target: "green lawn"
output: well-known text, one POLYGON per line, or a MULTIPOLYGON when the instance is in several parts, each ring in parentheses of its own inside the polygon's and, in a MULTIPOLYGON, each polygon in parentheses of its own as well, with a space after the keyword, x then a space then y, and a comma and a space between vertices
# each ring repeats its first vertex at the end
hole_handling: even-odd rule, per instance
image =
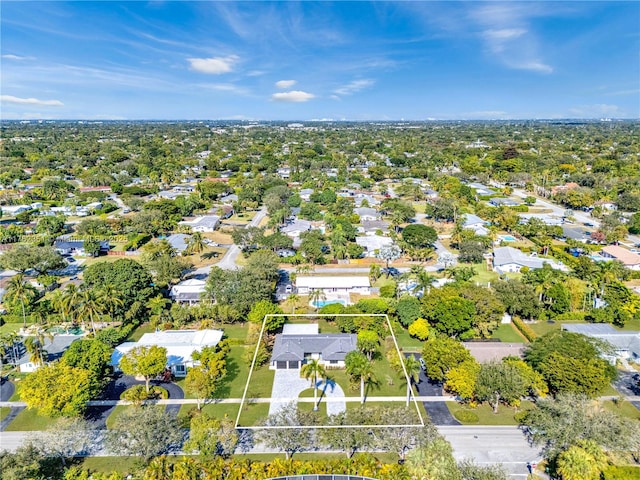
MULTIPOLYGON (((226 416, 230 419, 235 422, 240 404, 238 403, 207 403, 202 407, 202 411, 212 417, 222 419, 226 416)), ((186 404, 181 406, 179 413, 179 418, 189 418, 189 413, 197 408, 197 405, 193 404, 186 404)))
POLYGON ((475 283, 476 282, 481 285, 485 286, 489 283, 494 284, 499 278, 499 274, 493 271, 489 271, 487 268, 486 263, 478 263, 470 265, 475 268, 476 274, 470 281, 475 283))
MULTIPOLYGON (((25 324, 22 322, 18 323, 5 323, 0 326, 0 334, 4 334, 12 332, 16 332, 25 324)), ((29 323, 31 322, 27 321, 27 325, 31 324, 29 323)))
MULTIPOLYGON (((384 356, 375 360, 375 373, 377 381, 377 385, 368 387, 365 387, 365 396, 403 396, 406 392, 406 385, 403 380, 391 367, 387 359, 384 356)), ((328 370, 329 377, 341 386, 346 396, 360 396, 360 382, 352 387, 349 377, 345 370, 341 369, 328 370)))
POLYGON ((518 407, 517 411, 512 407, 500 405, 497 414, 494 414, 492 408, 487 404, 483 403, 475 408, 471 408, 457 402, 445 402, 452 415, 458 419, 462 424, 471 425, 475 424, 486 425, 519 425, 513 416, 518 412, 533 408, 533 403, 529 401, 522 401, 521 405, 518 407), (464 411, 470 411, 476 414, 479 420, 477 422, 467 423, 461 421, 455 414, 464 411))
POLYGON ((230 339, 240 340, 244 342, 246 339, 248 328, 247 324, 224 324, 217 327, 223 330, 226 337, 230 339))
POLYGON ((148 323, 144 323, 138 327, 127 337, 126 341, 138 342, 143 334, 147 333, 151 333, 155 331, 154 327, 148 323))
POLYGON ((532 323, 526 323, 539 337, 547 333, 555 330, 559 330, 561 327, 561 323, 553 321, 539 321, 532 323))
POLYGON ((242 411, 240 417, 239 425, 244 426, 252 426, 260 424, 264 420, 268 417, 269 411, 269 403, 244 403, 242 411))
POLYGON ((109 474, 113 472, 116 472, 124 478, 139 471, 144 465, 143 460, 139 457, 125 457, 120 456, 116 457, 84 457, 79 459, 81 468, 93 472, 109 474))
POLYGON ((517 331, 514 326, 510 323, 506 324, 501 324, 492 334, 491 338, 498 339, 502 342, 507 343, 527 343, 527 340, 521 335, 517 331))
POLYGON ((414 338, 410 336, 407 330, 401 329, 403 330, 394 333, 399 346, 401 350, 407 350, 414 351, 416 350, 421 351, 424 346, 424 342, 418 339, 414 338))
POLYGON ((19 413, 13 421, 7 426, 6 431, 34 431, 45 430, 55 421, 50 417, 38 415, 37 410, 33 409, 25 409, 19 413))
POLYGON ((602 402, 604 408, 617 414, 623 417, 628 418, 635 420, 640 420, 640 410, 634 406, 634 405, 627 401, 614 402, 609 400, 602 402))
POLYGON ((10 407, 0 407, 0 420, 2 420, 10 413, 11 409, 10 407))
POLYGON ((112 411, 110 415, 107 417, 106 421, 106 425, 107 429, 112 429, 117 418, 125 409, 130 408, 138 408, 134 406, 131 406, 117 405, 112 411))

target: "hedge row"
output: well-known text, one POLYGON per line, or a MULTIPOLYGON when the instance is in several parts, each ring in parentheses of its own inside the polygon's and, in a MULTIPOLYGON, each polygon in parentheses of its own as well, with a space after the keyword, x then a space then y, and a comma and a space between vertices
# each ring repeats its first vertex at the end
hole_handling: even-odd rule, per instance
POLYGON ((537 334, 526 324, 518 317, 513 316, 512 321, 514 325, 524 336, 529 342, 533 342, 537 338, 537 334))

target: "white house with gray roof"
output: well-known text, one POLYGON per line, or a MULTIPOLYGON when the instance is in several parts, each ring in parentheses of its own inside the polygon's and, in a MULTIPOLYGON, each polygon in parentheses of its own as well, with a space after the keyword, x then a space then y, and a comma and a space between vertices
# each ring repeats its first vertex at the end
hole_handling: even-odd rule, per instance
POLYGON ((203 216, 199 216, 191 220, 178 222, 179 224, 189 226, 193 232, 200 232, 207 233, 214 232, 217 228, 221 220, 220 216, 214 215, 207 215, 203 216))
POLYGON ((371 286, 369 276, 297 276, 296 281, 296 287, 299 294, 303 295, 307 295, 314 290, 320 290, 327 295, 332 294, 342 294, 357 293, 367 295, 371 294, 371 286))
POLYGON ((464 218, 463 229, 473 230, 476 235, 485 236, 489 234, 489 230, 487 227, 489 223, 478 216, 474 214, 465 214, 464 218))
POLYGON ((381 215, 375 208, 363 207, 358 208, 354 208, 354 213, 359 217, 361 222, 366 221, 373 221, 381 219, 381 215))
POLYGON ((615 363, 615 357, 631 362, 640 363, 640 331, 623 331, 615 329, 611 324, 562 324, 562 330, 581 334, 592 338, 596 338, 608 342, 612 347, 616 356, 606 355, 604 357, 615 363))
POLYGON ((365 236, 359 236, 355 238, 356 244, 364 248, 365 250, 365 255, 369 257, 375 257, 375 256, 383 246, 387 246, 393 244, 393 238, 376 235, 367 235, 365 236))
POLYGON ((191 305, 200 303, 202 293, 205 293, 206 281, 197 279, 188 279, 173 286, 170 291, 169 295, 171 299, 179 303, 191 305))
POLYGON ((356 349, 357 335, 344 333, 336 334, 326 334, 314 333, 296 333, 295 330, 288 333, 286 328, 283 333, 276 336, 270 363, 270 369, 298 369, 309 360, 313 359, 317 360, 327 368, 344 368, 344 361, 347 354, 356 349))
POLYGON ((567 271, 566 266, 558 262, 549 259, 536 257, 536 254, 528 255, 517 249, 512 247, 499 247, 494 249, 493 258, 493 269, 500 274, 509 273, 519 273, 522 267, 527 267, 530 269, 537 269, 542 268, 545 263, 548 263, 552 268, 560 270, 567 271))

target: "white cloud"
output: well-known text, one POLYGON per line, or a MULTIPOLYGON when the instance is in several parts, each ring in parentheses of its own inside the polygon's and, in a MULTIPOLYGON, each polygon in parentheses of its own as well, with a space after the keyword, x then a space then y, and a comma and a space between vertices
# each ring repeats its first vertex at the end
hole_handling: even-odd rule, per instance
POLYGON ((281 80, 277 82, 276 81, 275 86, 278 88, 285 89, 293 87, 297 82, 296 80, 281 80))
POLYGON ((485 39, 496 41, 502 41, 506 40, 520 37, 528 31, 524 29, 504 29, 494 29, 486 30, 482 33, 485 39))
POLYGON ((302 91, 295 91, 275 93, 271 96, 272 100, 280 102, 287 102, 296 103, 305 102, 314 98, 315 98, 315 95, 302 91))
POLYGON ((532 60, 533 61, 524 62, 520 63, 516 62, 510 64, 512 67, 524 70, 529 70, 547 74, 553 73, 553 67, 550 66, 541 62, 532 60))
POLYGON ((26 57, 10 54, 5 54, 1 56, 1 58, 9 60, 13 60, 18 61, 29 60, 33 58, 31 57, 26 57))
POLYGON ((196 84, 195 86, 202 88, 219 91, 228 92, 234 93, 240 95, 249 95, 250 91, 248 89, 233 84, 225 83, 215 83, 217 84, 209 83, 204 84, 196 84))
POLYGON ((61 101, 57 100, 42 100, 35 98, 22 98, 9 95, 0 95, 0 101, 7 103, 23 105, 29 105, 52 106, 62 106, 64 105, 61 101))
POLYGON ((192 70, 202 73, 217 75, 232 72, 234 65, 240 59, 236 56, 232 55, 225 57, 199 58, 189 58, 190 66, 192 70))
POLYGON ((361 80, 355 80, 346 85, 334 90, 334 93, 342 96, 351 95, 361 90, 372 86, 375 82, 369 79, 363 79, 361 80))

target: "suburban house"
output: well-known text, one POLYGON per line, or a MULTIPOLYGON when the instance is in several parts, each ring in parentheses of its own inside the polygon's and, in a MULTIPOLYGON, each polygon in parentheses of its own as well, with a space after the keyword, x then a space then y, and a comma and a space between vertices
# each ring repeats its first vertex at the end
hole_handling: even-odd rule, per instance
POLYGON ((371 208, 372 207, 380 204, 380 201, 376 199, 376 198, 369 194, 361 193, 356 193, 356 194, 354 198, 355 205, 360 208, 362 204, 365 200, 371 208))
POLYGON ((557 216, 548 214, 534 214, 524 213, 519 215, 520 218, 519 223, 526 224, 529 220, 534 218, 540 220, 544 224, 548 226, 563 226, 563 219, 557 216))
POLYGON ((632 270, 640 270, 640 255, 632 252, 622 247, 614 245, 610 245, 602 248, 601 255, 606 258, 622 262, 624 266, 632 270))
POLYGON ((219 198, 218 200, 222 203, 225 204, 231 204, 238 201, 238 196, 235 194, 230 194, 219 198))
POLYGON ((520 202, 510 198, 509 198, 494 197, 489 200, 489 204, 493 206, 499 207, 500 206, 516 206, 520 205, 520 202))
POLYGON ((590 238, 590 234, 586 231, 582 229, 563 225, 562 228, 563 236, 564 238, 574 240, 582 243, 586 243, 590 238))
POLYGON ((296 287, 299 294, 303 295, 307 295, 313 290, 320 290, 326 294, 345 294, 356 293, 364 295, 371 295, 371 289, 370 280, 368 276, 298 276, 296 279, 296 287))
POLYGON ((363 233, 366 235, 375 235, 379 232, 384 234, 389 233, 389 222, 382 220, 375 220, 373 221, 363 221, 361 226, 357 227, 358 232, 363 233))
MULTIPOLYGON (((83 240, 70 240, 60 239, 54 241, 54 249, 62 255, 85 255, 84 245, 85 241, 83 240)), ((100 248, 99 249, 99 253, 106 254, 110 249, 110 244, 108 240, 103 241, 99 241, 100 248)))
POLYGON ((212 232, 216 230, 221 220, 220 216, 214 215, 198 216, 192 220, 184 221, 179 222, 179 224, 189 226, 193 232, 212 232))
POLYGON ((282 168, 278 168, 276 172, 280 178, 284 179, 288 179, 290 177, 291 173, 291 169, 288 167, 280 167, 282 168))
POLYGON ((116 347, 111 357, 111 364, 116 370, 122 357, 134 348, 156 346, 167 348, 167 366, 176 377, 186 377, 187 369, 196 365, 192 357, 193 353, 205 347, 211 347, 217 345, 223 337, 223 330, 178 330, 160 331, 145 334, 136 342, 126 342, 116 347))
POLYGON ((305 188, 300 190, 299 193, 300 198, 305 201, 310 201, 310 197, 314 192, 314 190, 309 188, 305 188))
POLYGON ((500 274, 511 272, 520 272, 521 267, 527 267, 530 269, 538 269, 543 267, 544 263, 548 263, 552 268, 565 271, 567 269, 564 265, 549 259, 538 258, 535 254, 531 255, 527 255, 515 248, 511 247, 499 247, 494 249, 493 258, 493 269, 500 274))
POLYGON ((270 363, 270 369, 298 369, 310 359, 316 359, 327 368, 343 368, 345 365, 344 361, 347 354, 356 349, 357 335, 344 333, 336 334, 320 334, 316 324, 306 325, 286 324, 282 334, 277 334, 275 340, 270 363))
POLYGON ((474 183, 476 182, 467 184, 467 186, 475 190, 477 196, 486 196, 495 194, 495 193, 492 189, 485 185, 480 183, 474 183))
POLYGON ((381 215, 376 209, 367 207, 360 207, 353 210, 356 215, 360 218, 360 222, 367 221, 374 221, 380 219, 381 215))
POLYGON ((181 254, 187 249, 190 238, 190 235, 182 234, 173 234, 166 238, 167 241, 175 251, 179 254, 181 254))
POLYGON ((464 219, 463 225, 463 229, 468 229, 474 231, 475 235, 484 236, 489 235, 489 230, 487 227, 489 223, 478 216, 474 214, 465 214, 464 219))
POLYGON ((200 303, 201 295, 205 291, 206 281, 195 279, 188 279, 173 286, 170 291, 169 295, 171 299, 179 303, 191 305, 200 303))
POLYGON ((365 255, 368 257, 375 257, 376 253, 384 246, 393 244, 393 240, 389 237, 385 237, 377 235, 367 235, 365 236, 360 236, 355 238, 356 244, 364 248, 365 250, 365 255))
POLYGON ((292 222, 280 228, 280 232, 281 232, 292 238, 298 237, 303 233, 311 230, 311 221, 297 219, 292 222))
POLYGON ((603 340, 611 344, 615 352, 615 356, 608 355, 604 356, 614 365, 617 358, 631 362, 640 363, 640 331, 622 331, 615 329, 611 324, 563 324, 562 329, 569 332, 578 333, 593 338, 603 340))

